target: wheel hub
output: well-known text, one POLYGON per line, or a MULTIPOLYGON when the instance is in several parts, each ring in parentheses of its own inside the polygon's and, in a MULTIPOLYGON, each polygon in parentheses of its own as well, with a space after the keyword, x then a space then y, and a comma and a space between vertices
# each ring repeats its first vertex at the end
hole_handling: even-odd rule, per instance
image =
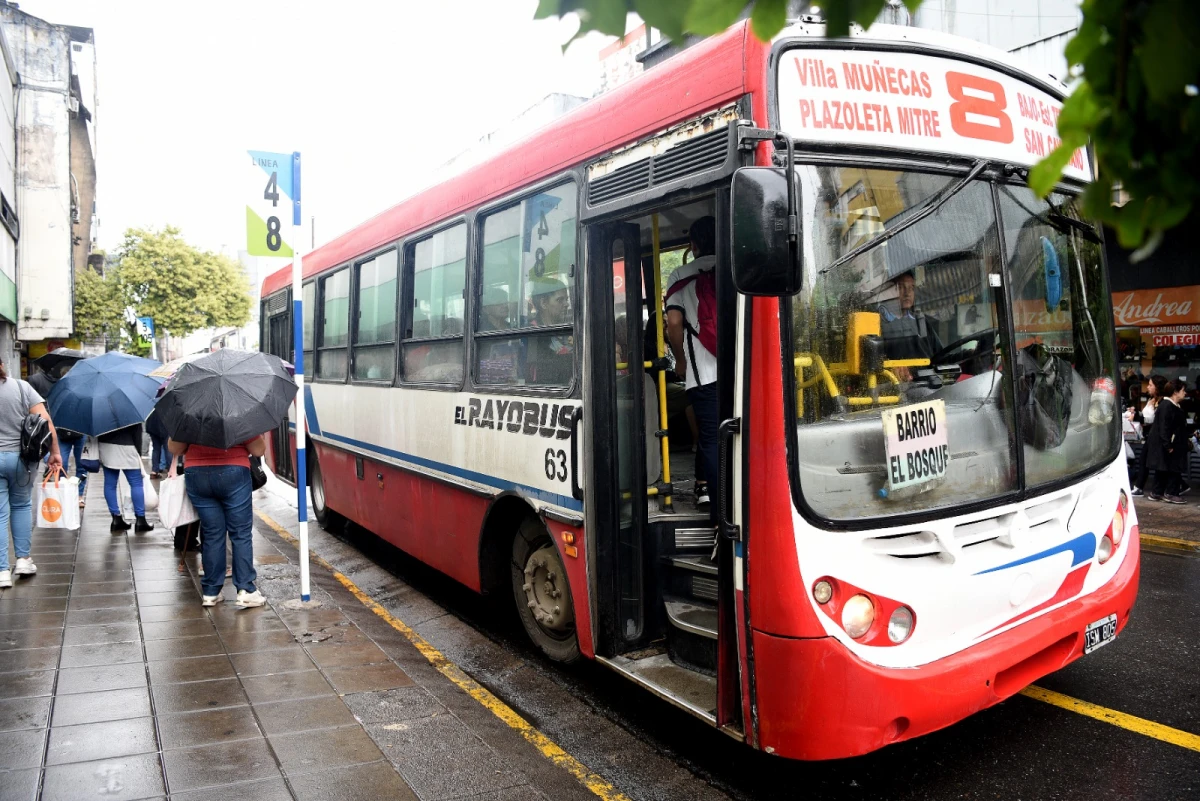
POLYGON ((524 568, 524 590, 528 606, 535 621, 547 631, 561 633, 569 630, 574 618, 562 564, 556 549, 552 543, 546 545, 530 554, 524 568))

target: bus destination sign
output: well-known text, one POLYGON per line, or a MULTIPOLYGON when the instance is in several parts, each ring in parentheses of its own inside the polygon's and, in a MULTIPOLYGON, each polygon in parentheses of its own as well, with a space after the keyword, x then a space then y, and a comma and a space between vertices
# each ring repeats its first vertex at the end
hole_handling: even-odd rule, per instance
POLYGON ((888 490, 894 491, 944 478, 947 472, 949 458, 947 428, 945 422, 945 401, 935 400, 906 406, 885 411, 882 415, 886 444, 888 490))
MULTIPOLYGON (((844 146, 855 145, 989 159, 1027 166, 1037 163, 1060 143, 1055 125, 1063 103, 1043 90, 997 70, 972 63, 936 56, 886 51, 850 50, 822 50, 802 48, 789 51, 780 61, 778 77, 780 127, 799 140, 844 146)), ((1069 178, 1090 182, 1093 173, 1087 151, 1078 149, 1063 172, 1069 178)))

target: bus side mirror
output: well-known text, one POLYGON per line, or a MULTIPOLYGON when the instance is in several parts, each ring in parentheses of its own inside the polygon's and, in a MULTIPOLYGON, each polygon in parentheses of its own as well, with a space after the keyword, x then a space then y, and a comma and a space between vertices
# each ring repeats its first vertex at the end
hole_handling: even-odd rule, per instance
POLYGON ((789 187, 785 171, 767 167, 744 167, 734 173, 732 185, 732 277, 736 289, 745 295, 784 296, 795 294, 801 287, 801 268, 799 260, 799 248, 798 211, 792 219, 789 215, 789 188, 797 210, 798 204, 794 185, 789 187))

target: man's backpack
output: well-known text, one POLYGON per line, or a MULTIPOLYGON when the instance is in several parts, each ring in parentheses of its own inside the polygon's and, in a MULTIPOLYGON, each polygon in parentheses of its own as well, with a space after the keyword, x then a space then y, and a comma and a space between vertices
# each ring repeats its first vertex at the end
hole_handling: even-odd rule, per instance
POLYGON ((685 318, 684 323, 689 334, 697 338, 708 352, 715 356, 717 352, 717 310, 715 276, 713 270, 707 270, 676 282, 669 290, 666 296, 667 301, 689 284, 695 282, 698 306, 697 311, 698 321, 692 321, 685 318))
POLYGON ((26 417, 22 426, 20 453, 21 460, 27 464, 32 465, 42 460, 49 451, 52 441, 50 425, 43 417, 37 414, 30 413, 26 417))
POLYGON ((1065 440, 1070 421, 1073 398, 1073 369, 1068 361, 1035 345, 1016 351, 1016 385, 1017 409, 1024 441, 1039 450, 1048 450, 1058 447, 1065 440))

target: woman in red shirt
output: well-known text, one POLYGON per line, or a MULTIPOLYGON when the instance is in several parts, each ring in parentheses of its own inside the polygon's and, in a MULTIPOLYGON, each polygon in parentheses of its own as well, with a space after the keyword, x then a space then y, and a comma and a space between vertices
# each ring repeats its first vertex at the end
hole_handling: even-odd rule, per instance
POLYGON ((226 568, 226 532, 232 545, 233 579, 237 592, 236 604, 241 607, 255 607, 264 605, 265 599, 255 586, 256 574, 253 564, 252 535, 252 483, 249 459, 251 455, 262 456, 265 452, 265 440, 260 436, 226 450, 168 440, 168 449, 173 456, 185 455, 187 493, 200 518, 202 543, 201 554, 204 573, 202 580, 202 606, 212 606, 221 601, 226 568))

